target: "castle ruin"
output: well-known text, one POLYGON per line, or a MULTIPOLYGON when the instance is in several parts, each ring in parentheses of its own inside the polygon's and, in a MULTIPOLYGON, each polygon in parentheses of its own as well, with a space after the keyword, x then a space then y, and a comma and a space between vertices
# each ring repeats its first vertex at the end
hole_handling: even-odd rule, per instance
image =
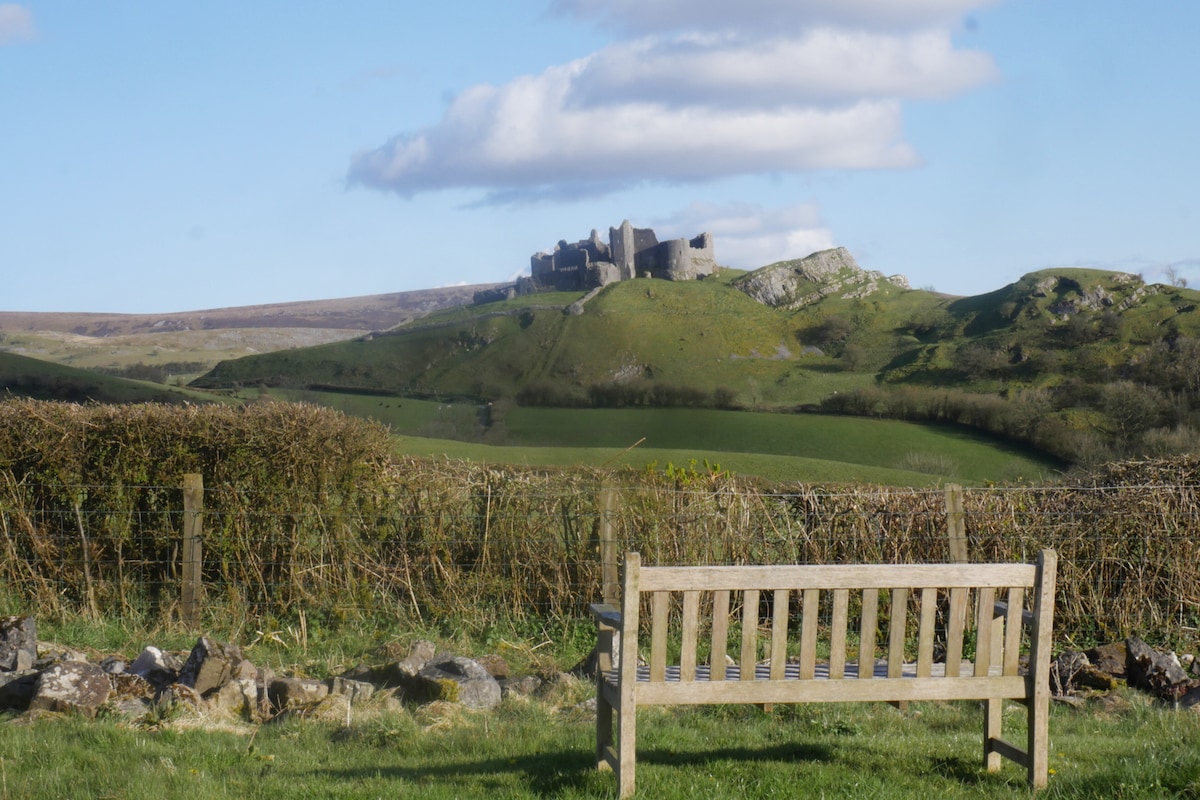
POLYGON ((689 240, 684 238, 660 242, 652 229, 635 228, 625 219, 620 227, 610 228, 607 244, 594 229, 589 238, 572 244, 562 239, 551 253, 539 252, 531 256, 531 275, 517 280, 516 284, 476 293, 475 300, 477 304, 545 291, 586 291, 619 281, 642 277, 676 280, 693 280, 712 274, 720 269, 715 260, 712 235, 706 232, 689 240))

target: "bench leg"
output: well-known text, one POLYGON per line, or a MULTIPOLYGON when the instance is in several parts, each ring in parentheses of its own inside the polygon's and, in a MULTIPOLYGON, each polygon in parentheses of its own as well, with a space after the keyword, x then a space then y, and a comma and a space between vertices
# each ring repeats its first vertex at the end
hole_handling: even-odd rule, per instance
POLYGON ((1049 713, 1048 685, 1044 691, 1037 691, 1029 704, 1028 713, 1028 783, 1031 788, 1036 789, 1044 788, 1048 782, 1048 756, 1049 746, 1048 735, 1049 713))
POLYGON ((1000 771, 1003 756, 992 747, 992 742, 1002 738, 1002 709, 1003 701, 998 699, 984 700, 984 763, 986 771, 990 773, 1000 771))
POLYGON ((617 773, 619 798, 626 798, 633 795, 635 788, 636 705, 632 701, 618 711, 618 766, 617 773))
POLYGON ((605 697, 603 673, 597 670, 596 738, 596 749, 597 767, 601 770, 611 769, 611 766, 605 756, 608 751, 613 745, 613 721, 614 711, 612 706, 605 697))

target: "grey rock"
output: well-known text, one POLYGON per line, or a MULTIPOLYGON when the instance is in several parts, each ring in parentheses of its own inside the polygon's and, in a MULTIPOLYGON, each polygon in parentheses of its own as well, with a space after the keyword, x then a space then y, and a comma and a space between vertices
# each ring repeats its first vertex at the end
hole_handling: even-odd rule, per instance
POLYGON ((3 617, 0 621, 0 670, 9 671, 21 671, 31 669, 37 660, 37 642, 36 621, 34 617, 25 615, 3 617))
POLYGON ((277 678, 268 686, 268 699, 272 707, 278 711, 282 711, 299 706, 305 706, 313 704, 325 699, 329 693, 329 688, 324 682, 312 679, 292 678, 277 678))
POLYGON ((483 709, 494 707, 500 703, 502 694, 498 682, 476 661, 464 657, 448 656, 433 660, 418 673, 420 678, 430 682, 452 681, 458 685, 457 701, 468 708, 483 709))
POLYGON ((180 659, 153 646, 147 646, 126 669, 128 673, 142 677, 152 685, 160 689, 173 683, 178 679, 179 672, 183 665, 180 659))
POLYGON ((342 676, 349 679, 370 682, 381 688, 403 686, 419 673, 422 668, 436 657, 436 644, 426 640, 418 640, 411 647, 407 656, 399 661, 372 668, 359 667, 349 671, 342 676))
POLYGON ((1175 654, 1160 652, 1150 647, 1137 636, 1126 638, 1127 658, 1127 681, 1130 686, 1150 692, 1163 699, 1176 700, 1189 689, 1189 676, 1180 664, 1175 654))
POLYGON ((114 675, 124 674, 127 670, 127 666, 125 661, 115 657, 106 657, 100 662, 100 666, 107 674, 114 675))
POLYGON ((40 710, 60 712, 75 711, 94 718, 97 709, 108 699, 112 692, 109 676, 98 666, 78 661, 67 661, 53 666, 41 673, 36 683, 34 695, 30 703, 30 711, 40 710))
POLYGON ((330 695, 344 697, 352 706, 370 699, 375 691, 375 687, 372 683, 341 677, 330 677, 326 682, 330 695))
POLYGON ((231 713, 248 722, 260 721, 260 708, 258 700, 258 688, 255 679, 236 678, 228 681, 207 695, 205 699, 211 706, 231 713))
POLYGON ((220 687, 232 678, 235 669, 243 659, 239 647, 214 641, 202 636, 194 647, 179 674, 178 682, 195 690, 201 696, 220 687))
POLYGON ((498 680, 501 690, 502 699, 512 696, 523 697, 532 696, 545 685, 545 681, 538 676, 525 676, 518 678, 506 678, 498 680))
POLYGON ((18 671, 0 672, 0 709, 22 711, 27 710, 34 695, 40 671, 33 669, 27 669, 18 671))

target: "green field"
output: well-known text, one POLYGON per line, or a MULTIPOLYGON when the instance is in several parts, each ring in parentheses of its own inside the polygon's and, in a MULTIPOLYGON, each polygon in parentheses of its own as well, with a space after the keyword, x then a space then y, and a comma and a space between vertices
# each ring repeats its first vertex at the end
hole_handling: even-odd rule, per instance
POLYGON ((952 481, 968 483, 1034 481, 1048 477, 1062 466, 1035 453, 960 428, 851 417, 694 409, 569 409, 512 407, 492 410, 492 426, 486 430, 481 423, 481 406, 331 392, 276 392, 281 396, 329 405, 352 415, 374 418, 390 426, 401 451, 409 455, 456 458, 493 463, 627 467, 704 465, 706 461, 725 470, 779 481, 858 482, 913 486, 952 481))

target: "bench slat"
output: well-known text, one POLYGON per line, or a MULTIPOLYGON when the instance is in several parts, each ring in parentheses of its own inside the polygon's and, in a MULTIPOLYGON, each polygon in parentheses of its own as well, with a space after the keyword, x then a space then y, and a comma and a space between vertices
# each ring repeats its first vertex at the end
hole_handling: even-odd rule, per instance
POLYGON ((816 589, 804 589, 802 599, 802 622, 801 635, 800 678, 805 679, 811 679, 815 673, 820 591, 816 589))
POLYGON ((993 641, 992 620, 994 616, 995 588, 983 588, 979 590, 977 601, 976 642, 976 654, 974 672, 976 676, 986 676, 992 661, 992 654, 991 650, 993 641))
POLYGON ((668 621, 670 593, 661 591, 653 593, 651 609, 651 652, 650 663, 652 680, 662 680, 665 668, 668 632, 668 621))
POLYGON ((728 590, 713 591, 713 617, 712 628, 711 661, 713 667, 714 679, 723 679, 725 670, 730 600, 730 594, 728 590))
POLYGON ((839 679, 845 674, 849 589, 835 589, 833 593, 833 607, 830 628, 830 678, 839 679))
POLYGON ((920 610, 918 636, 917 671, 918 677, 928 677, 931 673, 935 636, 937 604, 937 590, 930 588, 921 589, 920 610))
POLYGON ((772 634, 770 655, 771 675, 771 680, 779 680, 783 678, 785 673, 787 654, 787 641, 789 617, 789 590, 775 590, 773 600, 772 634))
POLYGON ((683 680, 694 680, 697 654, 700 591, 687 591, 683 596, 681 642, 681 671, 683 680))
POLYGON ((742 627, 742 637, 740 666, 742 678, 752 680, 754 676, 754 667, 757 661, 757 637, 759 594, 757 589, 747 589, 743 594, 742 627))
POLYGON ((887 678, 898 678, 904 659, 905 630, 907 618, 907 599, 908 591, 904 588, 894 588, 891 593, 889 632, 888 665, 887 678))
POLYGON ((788 680, 780 681, 734 680, 719 682, 682 682, 638 683, 637 695, 639 705, 666 704, 774 703, 845 702, 886 701, 1016 699, 1026 696, 1025 678, 1018 676, 977 677, 956 678, 907 678, 867 680, 788 680))
POLYGON ((824 589, 855 589, 872 588, 889 589, 901 586, 912 589, 924 588, 1032 586, 1036 576, 1036 566, 1027 564, 942 564, 886 565, 866 565, 709 566, 685 567, 646 567, 641 569, 640 582, 642 591, 671 590, 739 590, 753 587, 760 590, 817 588, 824 589))
POLYGON ((868 589, 863 591, 859 642, 858 674, 873 678, 873 668, 877 639, 879 589, 868 589))
POLYGON ((1024 589, 1020 587, 1014 587, 1009 590, 1007 607, 1005 611, 1005 640, 1003 666, 1004 675, 1017 675, 1019 666, 1020 647, 1022 632, 1022 623, 1024 616, 1024 589))
POLYGON ((950 592, 950 598, 947 625, 946 656, 946 662, 948 666, 948 677, 958 677, 962 655, 968 600, 968 590, 963 588, 953 588, 950 592))

